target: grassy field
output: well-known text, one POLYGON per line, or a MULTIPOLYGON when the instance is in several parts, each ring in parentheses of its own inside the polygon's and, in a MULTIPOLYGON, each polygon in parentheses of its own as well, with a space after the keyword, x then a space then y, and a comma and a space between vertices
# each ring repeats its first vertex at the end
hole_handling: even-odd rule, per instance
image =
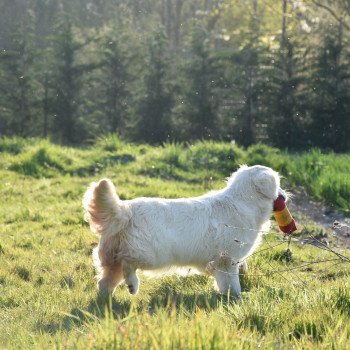
POLYGON ((350 342, 350 270, 348 264, 335 261, 307 265, 308 261, 335 259, 334 255, 315 247, 298 244, 299 236, 320 235, 322 229, 304 218, 296 216, 302 228, 292 241, 293 258, 290 262, 284 254, 288 244, 273 224, 270 234, 265 237, 262 249, 278 245, 249 258, 250 272, 242 281, 243 291, 241 301, 233 300, 215 293, 212 279, 206 276, 162 276, 151 279, 141 274, 141 287, 138 296, 129 296, 125 286, 121 286, 107 303, 98 299, 91 258, 91 251, 98 239, 91 234, 83 218, 81 199, 87 185, 100 177, 111 177, 122 199, 142 196, 189 197, 223 186, 223 180, 242 163, 270 165, 284 175, 282 185, 292 192, 295 185, 303 186, 315 197, 337 207, 347 213, 350 208, 350 155, 321 154, 317 149, 304 154, 291 155, 259 144, 246 150, 233 144, 202 142, 191 145, 168 144, 163 147, 125 144, 117 138, 111 136, 86 149, 64 148, 43 140, 0 139, 0 347, 12 349, 70 348, 119 349, 217 349, 296 348, 347 349, 350 342), (293 271, 290 268, 306 265, 293 271))

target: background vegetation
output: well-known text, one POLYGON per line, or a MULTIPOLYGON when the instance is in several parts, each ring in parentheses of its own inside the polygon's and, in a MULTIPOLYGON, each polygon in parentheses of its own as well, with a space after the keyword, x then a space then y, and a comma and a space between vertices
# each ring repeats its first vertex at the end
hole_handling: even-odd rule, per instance
POLYGON ((113 179, 122 200, 140 196, 189 197, 222 187, 224 179, 241 164, 263 164, 273 167, 283 175, 283 187, 292 190, 301 186, 315 198, 346 214, 350 211, 349 151, 350 95, 350 4, 347 0, 45 0, 2 0, 0 6, 0 348, 184 349, 317 348, 347 349, 350 342, 350 302, 349 267, 326 250, 300 243, 307 237, 327 238, 340 251, 338 239, 296 212, 299 230, 292 240, 292 259, 286 255, 287 242, 274 225, 261 246, 262 252, 251 256, 249 276, 242 278, 243 291, 241 301, 217 295, 208 276, 161 276, 151 279, 141 273, 141 291, 132 298, 123 286, 117 289, 115 296, 106 303, 97 297, 91 253, 97 241, 83 220, 81 198, 88 184, 101 176, 113 179))
POLYGON ((216 294, 213 288, 213 279, 206 276, 159 276, 151 279, 141 273, 141 288, 138 296, 130 297, 125 286, 120 286, 108 304, 98 299, 90 251, 98 242, 83 220, 81 200, 87 185, 101 176, 109 176, 115 183, 119 194, 124 200, 138 196, 186 197, 198 195, 223 186, 223 179, 241 163, 271 165, 286 176, 282 184, 284 188, 291 189, 296 185, 306 187, 317 196, 348 211, 350 191, 348 180, 349 156, 332 154, 325 155, 317 151, 293 155, 262 145, 255 145, 246 150, 234 144, 208 141, 199 141, 191 145, 168 143, 162 146, 137 145, 126 143, 114 136, 99 139, 91 148, 75 148, 58 146, 46 140, 4 138, 0 139, 0 222, 0 347, 15 349, 79 348, 110 349, 201 349, 205 348, 218 349, 294 348, 347 349, 350 339, 349 317, 350 311, 349 265, 338 260, 308 265, 308 262, 338 258, 328 252, 312 246, 300 244, 301 240, 310 236, 325 237, 334 245, 340 244, 320 227, 294 212, 300 229, 291 242, 292 260, 285 257, 287 242, 273 223, 271 233, 265 237, 261 249, 267 249, 249 258, 250 272, 242 281, 243 288, 242 301, 231 300, 216 294))
POLYGON ((159 144, 168 141, 207 139, 218 140, 236 140, 240 145, 248 146, 259 141, 283 148, 304 149, 313 146, 340 152, 349 150, 350 72, 349 30, 350 8, 348 0, 278 0, 193 0, 101 0, 82 1, 78 0, 11 0, 0 3, 0 135, 43 136, 65 144, 89 143, 99 135, 115 131, 127 140, 159 144))

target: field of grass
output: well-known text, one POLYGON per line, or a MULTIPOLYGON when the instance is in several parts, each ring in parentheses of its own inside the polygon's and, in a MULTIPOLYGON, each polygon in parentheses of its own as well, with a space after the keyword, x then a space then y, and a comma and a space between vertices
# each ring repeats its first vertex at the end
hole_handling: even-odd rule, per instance
POLYGON ((306 266, 308 261, 334 259, 334 255, 315 247, 299 244, 298 236, 318 235, 323 229, 297 216, 302 228, 292 241, 293 258, 290 262, 284 254, 288 244, 274 225, 260 248, 264 249, 282 243, 274 248, 267 249, 249 258, 250 272, 242 281, 243 291, 241 300, 233 300, 214 291, 212 278, 205 276, 161 276, 151 279, 141 274, 141 287, 138 295, 130 297, 125 286, 121 286, 107 303, 98 299, 91 258, 91 251, 98 241, 83 220, 81 200, 87 184, 101 177, 111 177, 121 198, 140 196, 190 197, 224 186, 222 181, 242 163, 270 165, 284 175, 282 185, 292 192, 295 185, 303 186, 315 197, 331 204, 347 213, 350 208, 350 155, 321 154, 318 150, 292 155, 260 145, 245 150, 233 144, 201 142, 191 145, 168 144, 162 147, 126 144, 115 137, 111 136, 86 149, 61 147, 44 140, 0 139, 0 348, 19 349, 65 348, 94 349, 215 349, 297 348, 347 349, 350 342, 350 269, 348 264, 335 261, 306 266), (284 271, 301 265, 305 267, 294 270, 284 271))

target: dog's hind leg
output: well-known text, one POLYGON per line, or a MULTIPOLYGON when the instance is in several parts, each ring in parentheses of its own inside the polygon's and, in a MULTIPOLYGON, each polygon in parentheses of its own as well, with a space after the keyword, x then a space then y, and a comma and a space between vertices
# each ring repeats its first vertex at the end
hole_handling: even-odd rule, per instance
POLYGON ((118 285, 122 282, 124 278, 123 276, 123 272, 122 268, 120 264, 116 265, 110 266, 104 266, 100 268, 100 277, 98 281, 98 285, 99 293, 102 294, 112 294, 117 285, 118 285))
POLYGON ((139 286, 139 280, 136 274, 136 270, 135 267, 127 262, 123 262, 123 272, 126 284, 127 284, 128 288, 130 294, 135 294, 138 292, 139 286))

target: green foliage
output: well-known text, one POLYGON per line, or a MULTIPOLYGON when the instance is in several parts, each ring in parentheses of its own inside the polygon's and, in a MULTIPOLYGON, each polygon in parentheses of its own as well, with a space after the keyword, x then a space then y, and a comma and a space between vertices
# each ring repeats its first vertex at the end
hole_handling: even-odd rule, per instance
POLYGON ((107 171, 117 174, 122 169, 126 168, 134 174, 151 177, 155 179, 173 180, 204 184, 205 187, 212 188, 216 180, 221 181, 243 164, 253 165, 258 164, 269 166, 280 172, 289 186, 302 186, 313 196, 345 211, 350 210, 350 183, 346 174, 350 171, 348 156, 323 153, 317 149, 298 154, 290 154, 262 144, 254 145, 245 150, 233 143, 199 141, 192 144, 176 143, 167 143, 162 146, 152 147, 145 145, 135 145, 126 143, 113 133, 104 137, 99 138, 95 145, 85 150, 57 146, 46 140, 41 141, 33 139, 26 141, 20 138, 0 138, 0 150, 4 153, 1 168, 11 170, 21 174, 37 178, 46 177, 50 178, 63 175, 68 176, 78 175, 84 177, 101 174, 107 171))
POLYGON ((41 147, 37 150, 33 151, 26 154, 16 163, 10 166, 10 169, 26 175, 37 177, 46 176, 50 177, 56 173, 63 170, 63 168, 59 162, 47 152, 47 148, 41 147))
MULTIPOLYGON (((130 43, 130 37, 124 28, 120 25, 110 28, 106 28, 101 33, 98 42, 97 49, 101 51, 101 56, 99 66, 99 73, 94 76, 98 83, 99 88, 98 95, 98 101, 90 103, 91 107, 96 109, 96 113, 100 114, 99 122, 103 121, 106 125, 104 128, 108 132, 120 132, 124 131, 126 122, 129 117, 129 113, 131 96, 130 87, 132 80, 131 74, 128 69, 130 57, 130 52, 134 49, 130 43)), ((94 80, 90 77, 90 81, 94 84, 94 80)), ((96 98, 96 95, 91 97, 96 98)))
POLYGON ((113 152, 115 152, 126 146, 125 144, 118 135, 114 134, 108 134, 108 135, 101 137, 99 137, 96 141, 95 145, 100 148, 101 148, 106 151, 113 152))
POLYGON ((81 71, 77 66, 76 57, 76 53, 79 47, 76 41, 71 20, 67 13, 61 12, 58 16, 55 26, 56 35, 53 49, 54 53, 53 70, 54 91, 53 104, 53 109, 54 117, 53 121, 54 129, 53 129, 56 139, 64 143, 74 143, 80 135, 77 132, 77 100, 79 97, 81 71))
POLYGON ((185 100, 183 113, 185 113, 190 123, 190 127, 187 133, 187 140, 206 139, 216 138, 218 126, 217 124, 218 96, 217 88, 219 79, 218 77, 220 73, 217 60, 209 46, 208 32, 202 28, 195 28, 191 34, 191 45, 190 58, 187 63, 186 68, 186 76, 188 83, 184 90, 185 100))
POLYGON ((24 139, 20 137, 4 137, 0 138, 0 152, 4 152, 8 153, 17 154, 21 153, 25 147, 33 142, 35 142, 28 139, 24 139))
POLYGON ((0 124, 7 135, 32 136, 36 134, 35 126, 40 124, 37 117, 39 111, 38 104, 40 100, 41 87, 38 78, 36 59, 39 55, 35 43, 35 16, 34 12, 28 9, 24 20, 18 27, 14 33, 11 33, 12 45, 8 50, 4 49, 0 51, 0 89, 2 110, 1 108, 0 124))
POLYGON ((0 47, 0 135, 17 135, 35 137, 48 137, 63 144, 89 144, 105 133, 116 132, 127 140, 160 145, 164 142, 208 140, 232 140, 245 147, 261 142, 293 150, 306 150, 310 146, 342 152, 349 150, 349 78, 350 64, 349 39, 349 10, 343 1, 297 1, 224 1, 204 0, 192 1, 148 0, 93 1, 86 4, 80 0, 29 0, 25 2, 7 1, 0 5, 0 47))
POLYGON ((288 33, 289 39, 281 43, 279 49, 274 52, 270 52, 270 58, 273 63, 270 67, 269 72, 266 76, 266 81, 265 86, 267 93, 263 95, 263 99, 269 99, 264 101, 265 109, 265 119, 267 126, 267 132, 273 145, 280 148, 305 149, 307 148, 308 143, 306 130, 310 129, 308 116, 309 104, 306 95, 311 88, 307 84, 307 61, 305 61, 305 54, 299 39, 288 33))
POLYGON ((172 93, 168 78, 169 64, 169 57, 166 48, 168 44, 163 28, 159 28, 153 34, 149 40, 148 45, 148 56, 146 72, 144 78, 145 94, 140 100, 138 113, 137 129, 135 139, 145 142, 157 144, 164 142, 170 138, 171 130, 170 113, 173 103, 172 93))
POLYGON ((348 176, 345 175, 350 171, 348 155, 335 155, 334 153, 324 154, 317 149, 314 149, 309 152, 291 156, 285 173, 289 180, 296 184, 301 184, 313 195, 317 198, 321 199, 334 206, 339 206, 344 210, 348 211, 350 207, 349 203, 350 197, 348 176))
POLYGON ((198 142, 191 146, 188 151, 185 160, 186 163, 191 165, 192 170, 199 169, 206 169, 212 172, 217 172, 221 177, 231 173, 239 167, 244 162, 243 157, 244 153, 241 148, 232 143, 218 143, 207 141, 209 142, 198 142))
POLYGON ((319 145, 324 148, 328 147, 338 152, 349 150, 349 127, 350 125, 348 116, 350 105, 348 66, 349 62, 349 56, 344 52, 345 48, 342 43, 343 29, 341 23, 326 32, 323 38, 323 44, 320 48, 318 55, 314 62, 312 79, 313 87, 313 98, 311 102, 313 106, 312 111, 312 139, 316 145, 319 145))
POLYGON ((248 148, 245 156, 247 164, 250 165, 259 164, 271 167, 279 171, 284 175, 287 171, 287 157, 284 157, 285 153, 276 148, 269 147, 263 144, 256 144, 248 148))
POLYGON ((150 176, 176 180, 198 182, 204 182, 205 186, 210 188, 215 180, 221 180, 225 178, 245 162, 244 151, 234 144, 226 143, 218 143, 207 141, 199 141, 191 145, 180 144, 168 144, 150 151, 149 154, 145 154, 144 158, 151 166, 146 168, 140 167, 139 173, 150 176))
POLYGON ((348 291, 341 287, 338 290, 335 305, 335 307, 343 313, 349 315, 350 315, 350 296, 348 291))
MULTIPOLYGON (((255 8, 252 12, 249 19, 248 29, 246 33, 242 34, 242 42, 238 50, 234 45, 229 58, 232 64, 227 67, 228 83, 231 88, 228 91, 229 96, 226 98, 232 98, 232 89, 234 89, 236 97, 242 102, 230 110, 231 118, 234 116, 235 123, 232 129, 232 137, 240 144, 247 147, 260 138, 264 138, 266 130, 260 130, 260 126, 265 122, 264 117, 264 111, 268 105, 264 102, 264 97, 267 93, 268 89, 268 83, 271 77, 271 59, 269 56, 269 49, 265 42, 263 42, 260 31, 261 22, 255 8)), ((270 116, 268 126, 274 121, 270 116)))

